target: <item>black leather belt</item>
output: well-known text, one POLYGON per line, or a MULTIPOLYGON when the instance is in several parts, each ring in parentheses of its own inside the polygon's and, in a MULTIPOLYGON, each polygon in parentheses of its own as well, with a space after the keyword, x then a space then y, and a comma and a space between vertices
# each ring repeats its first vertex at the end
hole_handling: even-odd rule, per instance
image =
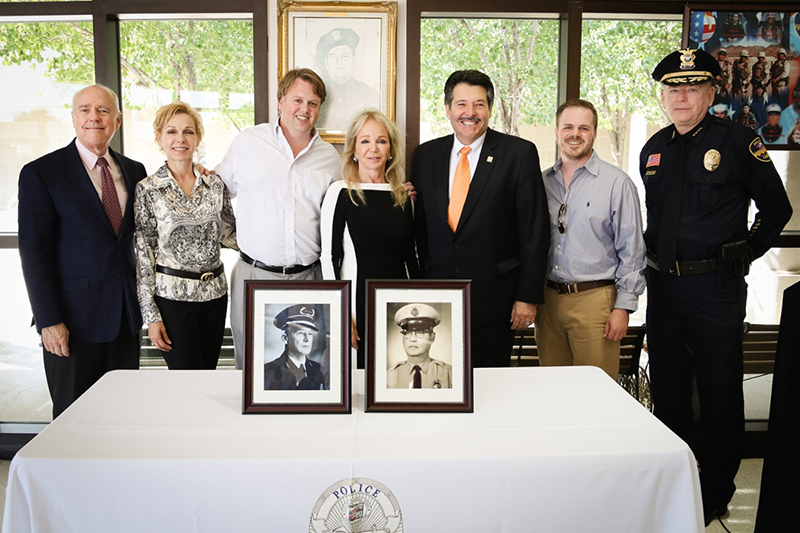
POLYGON ((209 282, 223 274, 224 270, 224 265, 220 265, 216 270, 202 273, 191 272, 169 268, 161 265, 156 265, 156 271, 160 273, 183 278, 188 279, 196 279, 205 282, 209 282))
MULTIPOLYGON (((669 273, 678 276, 692 274, 699 274, 715 272, 719 271, 719 259, 705 259, 707 260, 687 261, 676 261, 675 266, 670 268, 669 273)), ((660 272, 661 270, 658 265, 656 255, 648 250, 646 256, 648 266, 660 272)))
POLYGON ((604 280, 581 282, 568 283, 556 282, 546 278, 546 286, 555 290, 560 294, 571 294, 585 291, 614 284, 615 280, 604 280))
POLYGON ((319 260, 309 265, 296 265, 288 267, 271 266, 263 263, 250 257, 245 253, 240 251, 240 259, 246 263, 257 268, 275 273, 279 273, 287 275, 293 274, 305 271, 319 264, 319 260))

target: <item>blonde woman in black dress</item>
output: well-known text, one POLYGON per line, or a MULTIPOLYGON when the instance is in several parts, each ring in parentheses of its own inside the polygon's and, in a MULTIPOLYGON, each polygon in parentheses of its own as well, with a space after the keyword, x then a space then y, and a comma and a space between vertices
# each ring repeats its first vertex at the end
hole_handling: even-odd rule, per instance
POLYGON ((346 134, 341 167, 341 180, 331 185, 324 199, 321 218, 323 275, 325 279, 355 279, 355 320, 352 338, 354 347, 358 350, 357 367, 364 368, 365 352, 363 344, 365 320, 365 279, 404 279, 420 277, 413 231, 412 205, 404 186, 405 181, 402 138, 395 124, 378 110, 368 109, 359 114, 352 122, 346 134), (355 274, 348 275, 347 261, 351 260, 350 245, 354 253, 355 274))

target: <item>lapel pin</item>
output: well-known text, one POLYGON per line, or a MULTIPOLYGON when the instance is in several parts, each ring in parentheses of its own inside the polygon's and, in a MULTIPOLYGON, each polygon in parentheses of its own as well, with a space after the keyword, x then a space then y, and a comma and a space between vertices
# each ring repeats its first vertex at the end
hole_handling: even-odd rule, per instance
POLYGON ((487 158, 487 162, 490 163, 494 162, 493 161, 493 156, 488 156, 487 158))

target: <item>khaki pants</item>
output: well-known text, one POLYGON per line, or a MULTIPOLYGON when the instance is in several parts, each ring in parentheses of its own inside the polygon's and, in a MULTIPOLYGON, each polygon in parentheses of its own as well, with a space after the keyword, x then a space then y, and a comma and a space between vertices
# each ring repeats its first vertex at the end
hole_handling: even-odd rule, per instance
POLYGON ((607 286, 571 294, 559 294, 556 290, 545 287, 545 304, 538 307, 535 329, 535 334, 541 366, 557 366, 590 365, 599 367, 615 380, 619 371, 620 343, 607 340, 603 336, 606 321, 613 308, 616 298, 616 289, 613 284, 607 286))

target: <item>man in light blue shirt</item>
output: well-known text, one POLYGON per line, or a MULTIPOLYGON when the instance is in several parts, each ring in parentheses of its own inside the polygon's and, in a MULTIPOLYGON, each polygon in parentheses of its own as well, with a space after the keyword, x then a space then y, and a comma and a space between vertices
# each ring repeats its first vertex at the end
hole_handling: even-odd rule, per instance
POLYGON ((597 134, 597 114, 593 104, 577 98, 566 102, 557 109, 555 131, 561 156, 554 166, 543 172, 551 223, 551 235, 544 301, 536 320, 536 338, 541 365, 597 365, 616 380, 619 369, 620 340, 627 332, 629 314, 638 308, 638 298, 644 291, 645 250, 640 205, 636 187, 626 173, 600 159, 592 148, 597 134))

